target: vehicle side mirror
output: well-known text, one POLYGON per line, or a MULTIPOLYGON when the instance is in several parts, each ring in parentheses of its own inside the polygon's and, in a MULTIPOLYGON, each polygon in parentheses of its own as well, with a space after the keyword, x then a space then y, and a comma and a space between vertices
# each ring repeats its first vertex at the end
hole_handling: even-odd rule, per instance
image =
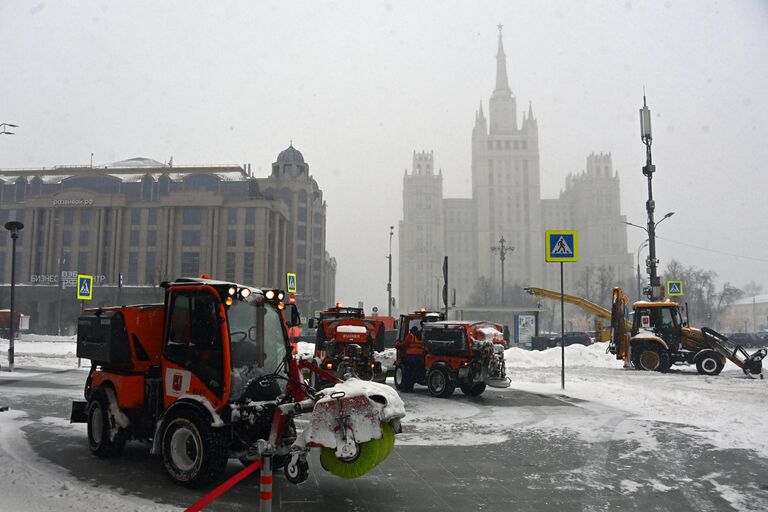
POLYGON ((290 311, 290 318, 289 327, 295 327, 301 325, 301 318, 297 306, 294 304, 289 305, 290 311))
POLYGON ((311 328, 315 328, 315 319, 314 317, 308 319, 308 328, 313 329, 311 328))
POLYGON ((395 319, 393 323, 393 328, 394 330, 398 330, 399 328, 399 319, 395 319))

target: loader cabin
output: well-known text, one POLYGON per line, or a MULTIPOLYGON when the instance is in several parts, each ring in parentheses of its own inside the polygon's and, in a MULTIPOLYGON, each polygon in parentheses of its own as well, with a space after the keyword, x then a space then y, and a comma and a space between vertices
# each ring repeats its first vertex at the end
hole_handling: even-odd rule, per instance
POLYGON ((638 301, 633 304, 633 319, 632 336, 636 336, 641 329, 655 331, 664 336, 679 337, 681 330, 685 323, 680 312, 679 304, 672 302, 654 302, 638 301))

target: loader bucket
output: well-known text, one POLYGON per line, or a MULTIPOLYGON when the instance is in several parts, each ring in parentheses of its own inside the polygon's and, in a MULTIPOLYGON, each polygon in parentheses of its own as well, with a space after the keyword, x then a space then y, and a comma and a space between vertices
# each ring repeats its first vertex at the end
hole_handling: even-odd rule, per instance
POLYGON ((358 453, 355 458, 347 461, 337 458, 333 448, 321 448, 320 460, 324 469, 339 477, 347 479, 357 478, 367 473, 390 455, 394 447, 394 432, 391 426, 385 422, 381 422, 382 437, 365 442, 358 445, 358 453))

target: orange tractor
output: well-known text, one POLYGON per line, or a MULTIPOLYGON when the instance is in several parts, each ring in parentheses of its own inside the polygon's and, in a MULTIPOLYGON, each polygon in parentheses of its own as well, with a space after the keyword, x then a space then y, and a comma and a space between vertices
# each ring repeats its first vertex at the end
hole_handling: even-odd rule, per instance
POLYGON ((98 457, 118 457, 129 440, 149 442, 152 453, 160 456, 169 476, 177 483, 192 487, 206 484, 219 478, 230 458, 240 459, 245 465, 269 456, 275 468, 283 466, 287 480, 299 484, 308 477, 307 453, 311 447, 320 447, 323 466, 333 473, 345 477, 360 476, 389 455, 405 411, 394 389, 368 382, 366 386, 342 383, 320 392, 308 387, 300 377, 299 363, 292 357, 286 329, 299 324, 298 312, 294 306, 284 309, 282 290, 263 290, 228 282, 215 281, 204 275, 199 278, 182 278, 160 285, 165 288, 165 303, 89 309, 78 318, 77 356, 93 361, 85 386, 85 401, 73 401, 71 422, 86 422, 89 450, 98 457), (311 414, 309 426, 297 434, 293 416, 305 413, 311 414))
MULTIPOLYGON (((314 356, 314 364, 340 381, 352 377, 384 383, 386 376, 380 362, 375 360, 375 352, 383 350, 385 333, 384 324, 380 321, 364 317, 363 309, 359 308, 337 306, 322 312, 318 320, 314 356)), ((313 372, 312 386, 316 388, 323 387, 333 382, 319 372, 313 372)))
POLYGON ((412 390, 415 383, 423 383, 426 375, 425 362, 426 353, 422 341, 422 334, 423 328, 426 323, 445 320, 445 315, 441 312, 426 311, 423 307, 420 311, 400 315, 398 322, 398 332, 396 345, 395 376, 395 385, 398 390, 408 392, 412 390))
MULTIPOLYGON (((502 326, 485 322, 445 321, 423 322, 420 341, 423 359, 405 354, 396 367, 395 374, 396 387, 402 391, 411 391, 415 383, 426 385, 431 395, 441 398, 450 397, 458 386, 466 396, 478 396, 484 392, 487 385, 500 388, 509 387, 510 382, 506 375, 504 352, 506 347, 502 326), (421 359, 421 367, 416 366, 421 359)), ((415 350, 404 342, 398 350, 415 350)))

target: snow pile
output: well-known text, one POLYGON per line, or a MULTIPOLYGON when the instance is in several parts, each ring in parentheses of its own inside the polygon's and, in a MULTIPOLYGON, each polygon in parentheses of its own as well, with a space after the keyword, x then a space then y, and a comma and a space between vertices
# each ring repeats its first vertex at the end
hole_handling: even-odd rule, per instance
MULTIPOLYGON (((621 368, 623 363, 617 360, 614 355, 606 352, 607 344, 603 343, 596 343, 589 346, 576 344, 565 347, 565 367, 621 368)), ((561 346, 540 351, 530 351, 513 347, 505 351, 505 362, 507 368, 531 368, 554 367, 560 368, 562 359, 561 346)))
POLYGON ((390 371, 394 371, 395 366, 396 354, 396 349, 392 348, 388 348, 381 352, 375 352, 374 357, 376 361, 380 362, 383 371, 386 372, 390 371))
MULTIPOLYGON (((78 361, 76 355, 76 336, 52 336, 33 334, 23 334, 14 342, 15 366, 36 367, 78 368, 78 361)), ((0 338, 0 364, 3 368, 7 368, 9 343, 7 339, 0 338)), ((90 361, 85 359, 80 363, 86 367, 90 367, 90 361)))

